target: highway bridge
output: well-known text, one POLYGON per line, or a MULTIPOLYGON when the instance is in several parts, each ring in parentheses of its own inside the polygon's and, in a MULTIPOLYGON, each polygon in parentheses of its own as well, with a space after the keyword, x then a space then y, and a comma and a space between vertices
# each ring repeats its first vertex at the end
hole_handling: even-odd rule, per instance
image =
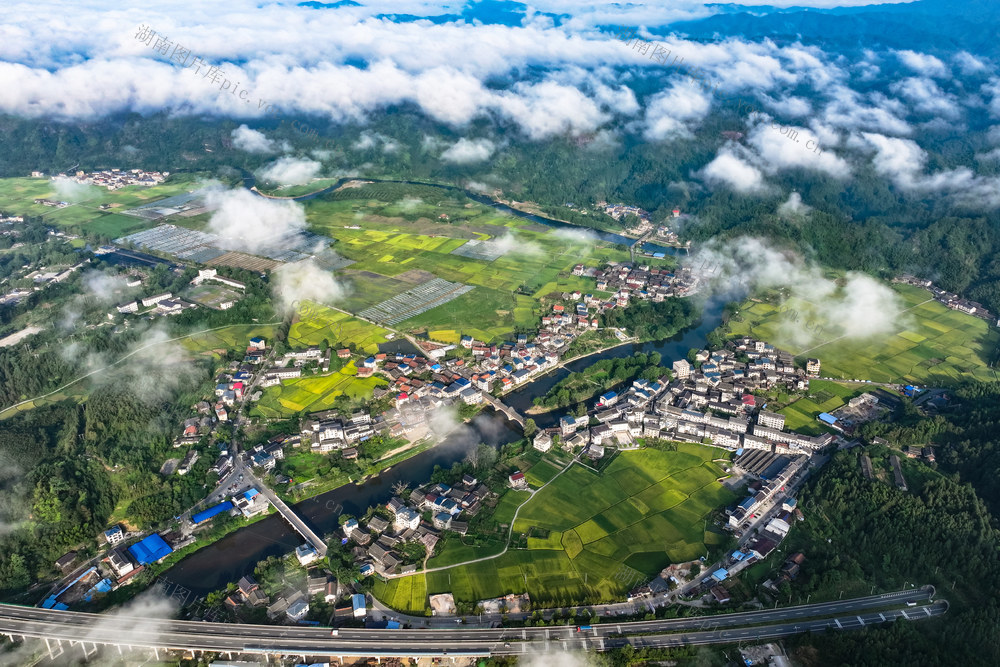
POLYGON ((481 392, 484 400, 498 411, 503 413, 509 421, 513 421, 519 424, 523 430, 525 424, 525 418, 519 413, 511 407, 505 404, 497 398, 486 392, 481 392))
POLYGON ((262 654, 301 657, 440 657, 532 654, 540 649, 602 651, 630 644, 637 647, 721 643, 788 636, 807 631, 849 630, 902 618, 915 621, 941 615, 949 609, 946 601, 931 602, 935 589, 926 587, 861 598, 768 610, 691 618, 615 623, 606 621, 582 632, 573 627, 475 629, 462 627, 439 629, 340 629, 335 637, 328 628, 293 626, 268 626, 155 619, 122 614, 105 615, 5 605, 0 605, 0 633, 15 639, 36 638, 45 641, 53 658, 71 646, 90 656, 101 646, 114 646, 120 651, 139 648, 155 651, 166 649, 229 654, 262 654))

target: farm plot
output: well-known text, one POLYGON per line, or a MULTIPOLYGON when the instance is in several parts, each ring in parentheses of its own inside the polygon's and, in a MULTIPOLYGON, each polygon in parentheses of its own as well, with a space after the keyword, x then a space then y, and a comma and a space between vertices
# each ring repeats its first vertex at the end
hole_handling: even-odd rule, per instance
POLYGON ((319 411, 332 408, 337 397, 343 394, 356 401, 371 396, 375 388, 387 386, 387 381, 375 376, 364 378, 356 377, 357 370, 353 361, 339 370, 328 375, 298 378, 282 381, 280 385, 268 387, 254 409, 257 414, 270 418, 287 416, 304 411, 319 411))
POLYGON ((390 325, 394 325, 404 320, 415 316, 458 297, 472 290, 472 286, 457 284, 438 278, 430 281, 389 299, 360 313, 361 317, 390 325))
POLYGON ((307 301, 301 303, 296 318, 289 330, 289 342, 296 347, 306 347, 319 344, 326 340, 333 346, 342 347, 353 345, 358 351, 367 354, 375 354, 378 350, 378 345, 387 341, 386 335, 390 331, 347 314, 322 305, 307 301))
MULTIPOLYGON (((538 492, 520 509, 513 533, 538 534, 546 537, 528 537, 525 549, 511 549, 501 557, 422 575, 428 594, 451 591, 459 601, 473 602, 489 597, 528 591, 534 601, 545 604, 595 603, 620 599, 627 591, 652 576, 669 563, 692 559, 707 553, 706 521, 712 512, 735 499, 735 495, 715 480, 723 473, 711 460, 719 456, 719 450, 697 445, 680 444, 677 451, 642 450, 622 452, 601 475, 576 464, 538 492)), ((383 602, 403 595, 394 590, 396 579, 385 584, 383 602)), ((504 509, 504 517, 513 516, 513 501, 504 509)), ((538 474, 539 480, 549 475, 544 467, 538 474)))
POLYGON ((730 321, 729 333, 734 336, 749 335, 769 342, 796 355, 803 363, 806 357, 816 357, 822 361, 822 376, 890 383, 910 383, 948 386, 964 379, 998 380, 993 366, 1000 348, 1000 332, 984 320, 953 310, 932 299, 931 293, 921 288, 905 285, 891 285, 902 304, 903 314, 897 318, 894 332, 862 340, 843 337, 831 324, 813 340, 804 344, 789 337, 789 311, 798 311, 802 322, 812 316, 800 314, 818 312, 815 305, 799 299, 790 299, 780 308, 772 304, 748 302, 743 305, 738 318, 730 321))

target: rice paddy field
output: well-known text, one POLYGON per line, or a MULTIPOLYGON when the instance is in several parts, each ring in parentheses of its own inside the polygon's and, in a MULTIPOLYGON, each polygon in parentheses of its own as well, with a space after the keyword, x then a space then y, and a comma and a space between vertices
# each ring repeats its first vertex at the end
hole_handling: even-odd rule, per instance
POLYGON ((130 186, 114 191, 95 186, 75 186, 73 197, 61 196, 51 178, 0 178, 0 210, 15 214, 24 214, 44 217, 46 221, 63 227, 78 226, 86 233, 114 238, 141 229, 154 226, 151 222, 138 218, 117 213, 149 202, 184 193, 195 188, 198 174, 174 174, 164 183, 152 186, 130 186), (33 203, 36 198, 70 201, 71 205, 65 208, 56 208, 33 203), (112 208, 103 210, 98 207, 106 203, 112 208))
POLYGON ((334 347, 345 347, 352 344, 365 353, 372 354, 378 352, 378 345, 387 341, 388 330, 354 317, 346 313, 312 302, 303 302, 299 307, 295 320, 289 329, 289 344, 294 347, 306 347, 319 344, 325 339, 334 347))
MULTIPOLYGON (((713 512, 736 499, 718 480, 724 473, 711 459, 721 456, 721 450, 681 443, 675 453, 649 449, 623 452, 600 474, 576 463, 524 504, 513 527, 515 535, 533 532, 526 542, 528 548, 512 548, 497 558, 429 573, 377 582, 374 593, 381 601, 401 611, 421 614, 427 606, 426 596, 451 591, 457 600, 470 602, 511 593, 529 592, 532 600, 542 604, 594 603, 621 599, 632 588, 655 575, 668 564, 690 560, 705 554, 709 544, 719 544, 719 536, 706 528, 713 512)), ((526 473, 534 485, 556 474, 550 461, 538 474, 526 473)))
POLYGON ((273 339, 275 331, 275 325, 266 325, 235 325, 209 332, 196 334, 183 339, 180 343, 183 347, 194 354, 203 355, 217 354, 233 349, 245 348, 252 337, 261 336, 270 343, 273 339))
MULTIPOLYGON (((897 383, 902 382, 943 386, 965 379, 998 380, 993 365, 1000 348, 1000 332, 984 320, 950 309, 933 299, 928 291, 914 286, 893 284, 892 288, 899 295, 905 310, 892 333, 867 340, 837 339, 837 333, 822 334, 804 345, 792 339, 787 315, 775 304, 746 302, 737 317, 730 321, 729 330, 732 336, 749 335, 769 342, 792 353, 803 362, 806 357, 818 357, 822 363, 822 376, 827 377, 897 383)), ((803 314, 817 312, 818 305, 790 298, 786 306, 803 314)))
POLYGON ((470 292, 395 324, 397 328, 447 343, 469 334, 481 341, 505 340, 517 327, 536 327, 543 309, 540 298, 552 292, 572 291, 595 292, 594 280, 570 275, 577 262, 595 266, 608 261, 628 261, 628 253, 609 244, 571 241, 547 227, 515 217, 507 216, 459 194, 416 185, 375 183, 356 188, 345 188, 308 202, 307 211, 312 231, 336 238, 336 252, 357 263, 341 273, 352 289, 341 306, 355 313, 377 305, 433 277, 475 287, 470 292), (470 240, 490 247, 492 252, 461 254, 470 240))
POLYGON ((385 379, 378 377, 358 378, 356 365, 352 361, 339 370, 329 374, 283 380, 281 384, 263 389, 263 395, 251 411, 251 415, 257 415, 269 418, 282 418, 304 411, 315 412, 333 408, 335 398, 344 393, 353 400, 369 398, 376 387, 384 387, 389 384, 385 379))

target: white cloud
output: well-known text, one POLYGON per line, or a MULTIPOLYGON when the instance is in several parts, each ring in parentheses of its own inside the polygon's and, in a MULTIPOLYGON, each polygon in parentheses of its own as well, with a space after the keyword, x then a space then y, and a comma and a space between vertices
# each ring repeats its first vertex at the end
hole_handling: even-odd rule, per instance
POLYGON ((249 128, 246 124, 242 124, 231 132, 234 147, 247 152, 256 153, 272 153, 278 150, 277 144, 273 141, 267 138, 262 132, 249 128))
POLYGON ((845 86, 837 85, 826 91, 829 101, 820 114, 822 121, 825 125, 848 130, 867 130, 900 135, 909 135, 913 129, 901 118, 908 111, 902 103, 888 98, 880 93, 873 93, 868 96, 868 103, 864 100, 861 94, 845 86))
POLYGON ((208 223, 208 230, 228 240, 230 245, 254 254, 264 248, 272 248, 286 243, 306 227, 305 211, 300 204, 292 201, 267 199, 242 188, 227 190, 215 188, 208 190, 205 197, 206 205, 213 212, 208 223))
POLYGON ((968 76, 974 75, 988 70, 988 66, 981 60, 966 51, 961 51, 956 54, 952 58, 959 67, 963 75, 968 76))
POLYGON ((896 52, 897 57, 903 65, 918 73, 926 76, 941 77, 947 76, 949 73, 948 69, 942 61, 934 56, 917 52, 910 50, 901 50, 896 52))
POLYGON ((286 157, 281 158, 259 170, 258 174, 263 180, 286 185, 298 185, 307 183, 317 177, 322 167, 321 163, 309 159, 286 157))
POLYGON ((540 245, 515 235, 513 232, 508 232, 504 236, 494 238, 487 242, 492 246, 491 250, 496 254, 505 255, 518 255, 530 257, 536 257, 542 255, 544 252, 540 245))
POLYGON ((369 130, 365 130, 360 134, 359 138, 352 146, 353 150, 363 151, 372 149, 381 145, 383 153, 393 153, 399 149, 400 144, 391 138, 379 133, 369 130))
POLYGON ((563 240, 572 245, 592 245, 598 241, 597 235, 593 232, 589 230, 581 228, 558 228, 551 234, 555 237, 563 240))
POLYGON ((757 166, 766 173, 775 173, 782 170, 797 168, 819 171, 837 178, 845 178, 850 175, 850 168, 847 162, 831 151, 815 150, 817 146, 823 146, 818 136, 809 128, 784 125, 773 122, 763 122, 752 127, 747 139, 748 145, 752 147, 756 154, 752 159, 757 166))
POLYGON ((966 166, 926 174, 927 153, 914 141, 864 132, 863 137, 876 150, 871 162, 878 173, 888 178, 898 187, 907 192, 919 195, 936 193, 948 196, 954 205, 973 210, 992 210, 1000 207, 1000 176, 979 176, 966 166))
POLYGON ((725 185, 740 193, 747 193, 761 190, 764 186, 763 175, 759 169, 739 158, 727 149, 723 149, 718 155, 701 170, 700 176, 710 183, 725 185))
POLYGON ((333 304, 339 301, 347 294, 347 290, 334 276, 331 272, 322 268, 311 258, 298 262, 284 265, 275 270, 272 275, 274 282, 272 290, 277 301, 285 312, 290 312, 301 301, 311 301, 324 304, 333 304))
POLYGON ((644 137, 650 140, 660 140, 678 138, 686 138, 692 136, 692 129, 707 116, 711 108, 711 99, 708 93, 703 92, 700 86, 687 82, 680 82, 663 92, 656 94, 647 102, 644 123, 644 137))
POLYGON ((910 77, 894 83, 890 85, 890 90, 910 101, 916 111, 929 115, 938 116, 951 120, 957 119, 961 114, 960 106, 954 96, 946 93, 931 79, 924 77, 910 77))
POLYGON ((802 201, 801 195, 797 192, 792 192, 787 200, 778 207, 777 212, 780 216, 787 217, 791 217, 803 215, 812 210, 809 206, 805 205, 802 201))
POLYGON ((864 274, 849 273, 840 281, 826 277, 820 267, 806 261, 796 253, 777 249, 762 239, 742 237, 724 242, 711 240, 694 253, 687 263, 706 285, 706 291, 730 298, 741 296, 755 289, 766 288, 783 288, 792 300, 790 307, 803 312, 787 312, 780 326, 778 343, 787 342, 802 348, 841 337, 862 340, 876 338, 904 328, 906 322, 901 299, 890 287, 864 274))
POLYGON ((488 139, 483 138, 473 139, 462 138, 443 152, 440 157, 444 161, 456 164, 468 164, 485 161, 490 158, 496 148, 494 143, 488 139))
POLYGON ((77 203, 91 199, 100 194, 100 189, 96 186, 79 183, 67 177, 55 177, 52 181, 56 191, 57 196, 60 200, 72 203, 77 203))

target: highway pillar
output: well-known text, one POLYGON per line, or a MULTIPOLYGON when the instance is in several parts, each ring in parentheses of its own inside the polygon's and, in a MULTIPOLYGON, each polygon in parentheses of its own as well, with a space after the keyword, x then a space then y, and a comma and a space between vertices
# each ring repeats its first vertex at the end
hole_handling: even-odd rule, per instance
POLYGON ((58 649, 58 653, 54 653, 52 645, 49 639, 45 637, 45 641, 50 659, 53 660, 57 657, 61 656, 64 651, 60 640, 54 640, 58 649))

